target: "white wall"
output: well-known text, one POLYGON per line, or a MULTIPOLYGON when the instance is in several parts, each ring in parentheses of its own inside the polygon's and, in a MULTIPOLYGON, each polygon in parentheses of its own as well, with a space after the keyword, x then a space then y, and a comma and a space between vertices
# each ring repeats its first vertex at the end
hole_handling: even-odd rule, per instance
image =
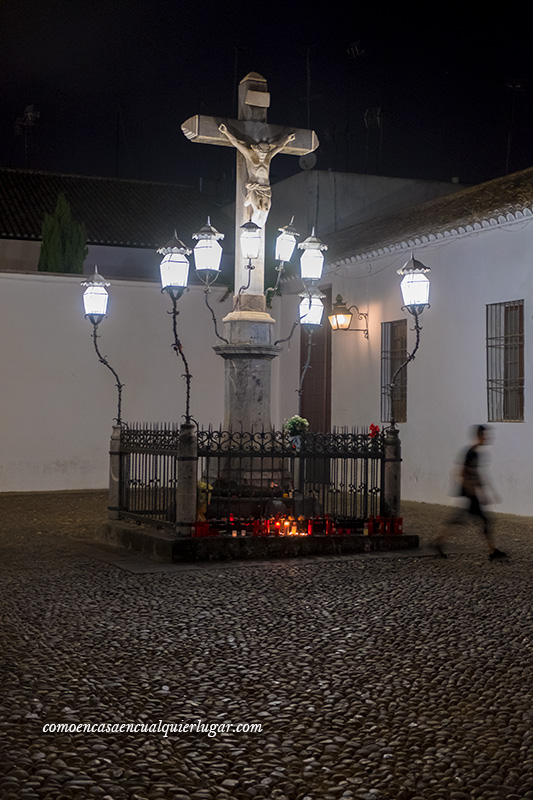
MULTIPOLYGON (((415 255, 431 268, 431 307, 422 314, 421 347, 414 362, 408 366, 408 422, 399 426, 403 447, 403 497, 416 501, 448 503, 450 467, 466 441, 469 426, 487 421, 485 350, 485 304, 525 299, 525 423, 492 423, 495 435, 491 473, 504 501, 500 511, 533 515, 530 457, 533 441, 531 416, 533 380, 531 254, 533 250, 533 224, 521 222, 418 248, 415 255)), ((0 491, 102 488, 107 484, 108 440, 116 406, 116 390, 112 374, 98 362, 91 340, 92 325, 83 318, 80 276, 0 273, 0 491)), ((173 352, 169 299, 160 293, 158 283, 114 280, 110 290, 109 317, 101 323, 99 344, 124 383, 123 414, 124 420, 178 421, 184 412, 185 394, 182 365, 173 352)), ((334 270, 323 283, 369 314, 370 339, 366 341, 361 333, 333 333, 332 421, 335 426, 380 424, 380 368, 381 322, 402 318, 398 270, 410 254, 406 251, 334 270)), ((192 413, 199 423, 219 425, 223 420, 223 362, 211 349, 217 341, 201 287, 195 287, 180 300, 179 330, 192 372, 192 413)), ((298 409, 299 334, 297 330, 290 344, 282 344, 284 352, 272 362, 272 420, 277 428, 298 409)), ((297 315, 298 296, 288 295, 274 300, 276 338, 286 337, 297 315)), ((217 303, 223 289, 214 288, 210 299, 220 321, 230 310, 230 303, 217 303)), ((408 348, 415 342, 411 331, 408 348)))
POLYGON ((9 239, 0 239, 0 271, 5 272, 28 271, 37 271, 41 245, 41 241, 33 241, 9 239))
MULTIPOLYGON (((154 250, 139 248, 102 245, 89 245, 87 258, 84 267, 85 273, 92 274, 94 270, 94 264, 98 266, 99 272, 105 276, 110 275, 120 278, 124 277, 138 279, 158 280, 160 258, 154 250)), ((37 241, 8 239, 0 239, 0 272, 28 272, 37 271, 40 254, 41 242, 37 241)))
MULTIPOLYGON (((83 318, 81 276, 0 273, 0 491, 25 491, 100 488, 107 486, 109 435, 118 404, 114 376, 99 362, 93 347, 91 324, 83 318)), ((109 317, 99 325, 99 347, 123 381, 123 418, 127 421, 179 421, 185 409, 185 384, 182 377, 183 365, 171 348, 173 340, 169 299, 161 293, 157 283, 115 280, 110 288, 109 317)), ((178 330, 193 374, 190 411, 200 424, 221 424, 223 420, 223 362, 211 348, 217 342, 201 288, 193 288, 179 300, 178 330)), ((217 303, 224 289, 213 289, 210 299, 219 320, 230 310, 228 303, 217 303)))
MULTIPOLYGON (((449 488, 452 465, 462 447, 467 445, 470 425, 487 422, 485 330, 486 304, 521 299, 525 302, 525 423, 491 423, 495 435, 492 450, 492 477, 504 501, 497 509, 511 513, 533 515, 533 494, 531 490, 531 453, 533 442, 532 392, 533 386, 532 324, 533 300, 531 261, 533 250, 533 224, 524 221, 417 248, 415 256, 431 268, 431 306, 421 317, 422 332, 419 352, 408 368, 407 423, 399 425, 403 449, 402 496, 406 499, 450 504, 449 488)), ((333 333, 333 365, 332 416, 334 424, 341 425, 380 423, 380 374, 381 322, 403 318, 397 271, 409 257, 409 250, 395 254, 337 269, 325 279, 331 281, 334 295, 339 291, 348 304, 355 303, 369 314, 370 337, 368 343, 360 333, 333 333)), ((408 350, 414 346, 414 332, 408 332, 408 350)), ((407 314, 409 330, 413 321, 407 314)))

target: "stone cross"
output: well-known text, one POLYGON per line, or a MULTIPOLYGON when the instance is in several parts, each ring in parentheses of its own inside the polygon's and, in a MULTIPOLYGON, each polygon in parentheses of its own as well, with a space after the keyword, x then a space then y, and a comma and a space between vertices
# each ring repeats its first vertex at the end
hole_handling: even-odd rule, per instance
POLYGON ((264 288, 264 228, 271 201, 269 171, 271 159, 279 152, 300 156, 316 150, 319 143, 314 131, 271 125, 267 123, 267 109, 270 104, 270 96, 265 79, 256 73, 250 73, 240 82, 238 120, 234 120, 198 115, 189 119, 181 125, 183 133, 193 142, 235 147, 237 151, 236 192, 235 283, 235 294, 250 281, 250 286, 242 291, 242 297, 238 299, 240 310, 265 311, 264 288), (254 268, 249 276, 240 248, 240 226, 251 218, 261 229, 262 245, 259 257, 253 263, 254 268))
POLYGON ((264 291, 264 232, 271 201, 271 192, 269 172, 272 158, 280 152, 296 155, 303 155, 317 149, 318 139, 314 132, 267 124, 266 117, 270 99, 265 79, 255 73, 250 73, 240 82, 238 120, 201 116, 192 117, 182 125, 183 132, 192 142, 234 147, 237 153, 236 185, 235 290, 233 310, 223 319, 227 344, 215 345, 214 350, 225 360, 225 406, 224 425, 226 430, 251 432, 270 429, 271 361, 281 352, 281 348, 272 342, 275 321, 266 310, 264 291), (262 244, 259 257, 253 261, 254 270, 247 270, 240 246, 240 226, 250 220, 252 215, 261 230, 262 244))

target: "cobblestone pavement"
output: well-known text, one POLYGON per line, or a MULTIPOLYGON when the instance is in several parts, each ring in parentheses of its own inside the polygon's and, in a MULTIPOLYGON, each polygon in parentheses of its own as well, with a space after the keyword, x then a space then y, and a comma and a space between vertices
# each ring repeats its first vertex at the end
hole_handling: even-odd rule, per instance
MULTIPOLYGON (((445 800, 533 798, 532 564, 532 520, 503 516, 498 522, 499 542, 513 557, 506 562, 489 562, 481 542, 470 533, 447 560, 406 554, 382 557, 362 556, 185 569, 169 567, 153 572, 117 566, 105 552, 78 545, 103 516, 104 494, 67 494, 55 495, 0 495, 2 662, 0 723, 5 755, 0 783, 1 800, 117 799, 276 800, 445 800), (262 732, 156 732, 42 732, 44 724, 157 724, 165 723, 262 724, 262 732)), ((406 505, 408 532, 428 533, 442 515, 442 508, 406 505)))

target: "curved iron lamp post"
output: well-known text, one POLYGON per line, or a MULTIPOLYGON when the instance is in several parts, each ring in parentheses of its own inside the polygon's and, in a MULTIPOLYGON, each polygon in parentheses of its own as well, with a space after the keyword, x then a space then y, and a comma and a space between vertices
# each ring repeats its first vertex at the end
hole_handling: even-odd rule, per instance
POLYGON ((110 370, 115 379, 118 395, 116 424, 122 425, 121 413, 122 399, 122 389, 124 385, 120 381, 118 374, 109 363, 106 357, 102 355, 98 347, 97 339, 100 338, 97 333, 97 328, 100 323, 107 315, 108 293, 106 289, 110 284, 103 276, 99 274, 95 265, 95 272, 88 280, 81 283, 81 285, 86 287, 83 297, 85 316, 93 325, 93 342, 96 353, 100 362, 110 370))
POLYGON ((313 334, 321 325, 324 308, 322 300, 325 296, 317 288, 313 288, 308 291, 303 292, 299 295, 302 299, 299 306, 300 316, 299 322, 308 335, 308 345, 306 362, 301 372, 298 392, 298 412, 301 416, 302 407, 301 409, 304 379, 310 366, 312 347, 312 340, 313 334))
POLYGON ((156 252, 164 255, 160 265, 160 269, 162 292, 166 292, 172 301, 172 311, 167 313, 172 314, 174 341, 172 346, 177 356, 181 357, 185 371, 183 375, 186 383, 186 404, 185 419, 187 424, 191 422, 190 405, 190 386, 192 377, 182 344, 179 338, 177 328, 177 317, 179 313, 176 303, 187 289, 189 266, 189 261, 187 257, 192 251, 180 240, 175 232, 174 238, 163 247, 159 248, 156 252))
POLYGON ((220 266, 222 254, 222 248, 219 242, 224 239, 224 234, 219 233, 212 225, 208 216, 207 224, 191 236, 198 241, 193 250, 196 273, 205 286, 204 293, 205 304, 211 314, 215 332, 218 339, 228 344, 228 340, 218 333, 217 320, 214 311, 209 302, 208 296, 211 291, 211 285, 216 281, 220 274, 220 266))
POLYGON ((274 268, 278 274, 274 286, 266 289, 265 294, 267 307, 271 307, 271 302, 274 295, 278 291, 282 275, 284 271, 285 263, 289 262, 292 257, 297 242, 296 239, 300 235, 293 225, 294 217, 292 217, 289 224, 278 229, 279 234, 276 240, 275 259, 279 264, 274 268))
POLYGON ((430 307, 429 302, 430 282, 426 274, 431 270, 412 256, 398 271, 398 274, 403 276, 400 285, 404 304, 401 309, 408 311, 414 318, 414 330, 416 334, 415 345, 412 351, 394 373, 389 384, 389 389, 391 404, 391 414, 390 427, 396 430, 394 395, 397 377, 415 357, 419 347, 421 327, 419 323, 419 317, 423 310, 430 307))
MULTIPOLYGON (((322 300, 325 296, 318 290, 317 286, 322 276, 324 257, 323 252, 329 247, 316 238, 314 226, 310 237, 298 244, 298 248, 303 250, 300 260, 300 274, 303 287, 303 291, 298 294, 301 299, 299 306, 299 319, 294 322, 288 337, 277 340, 274 345, 289 341, 297 328, 300 324, 308 335, 307 358, 301 372, 298 390, 298 413, 301 414, 301 406, 304 380, 307 372, 310 367, 313 333, 321 326, 324 309, 322 300)), ((292 219, 290 224, 284 228, 279 229, 281 234, 277 239, 276 257, 281 261, 276 289, 279 284, 284 261, 288 261, 292 255, 296 244, 295 237, 299 235, 292 226, 292 219)))
POLYGON ((243 258, 249 260, 244 269, 248 270, 248 282, 239 288, 235 305, 236 310, 240 307, 242 293, 250 287, 251 279, 251 271, 255 268, 251 261, 258 258, 261 248, 262 241, 261 234, 261 228, 250 219, 240 226, 241 232, 240 237, 241 251, 243 258))

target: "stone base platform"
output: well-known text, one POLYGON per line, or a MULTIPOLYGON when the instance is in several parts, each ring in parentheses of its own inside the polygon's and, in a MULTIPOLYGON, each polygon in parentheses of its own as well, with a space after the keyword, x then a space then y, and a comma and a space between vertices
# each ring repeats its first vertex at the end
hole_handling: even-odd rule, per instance
POLYGON ((100 527, 97 534, 98 540, 115 547, 142 554, 152 559, 171 563, 203 561, 219 561, 235 559, 257 559, 302 557, 320 555, 336 555, 382 551, 392 551, 419 548, 419 539, 418 535, 375 535, 327 536, 323 535, 305 536, 232 537, 226 536, 199 538, 174 538, 171 533, 120 521, 109 521, 100 527))

